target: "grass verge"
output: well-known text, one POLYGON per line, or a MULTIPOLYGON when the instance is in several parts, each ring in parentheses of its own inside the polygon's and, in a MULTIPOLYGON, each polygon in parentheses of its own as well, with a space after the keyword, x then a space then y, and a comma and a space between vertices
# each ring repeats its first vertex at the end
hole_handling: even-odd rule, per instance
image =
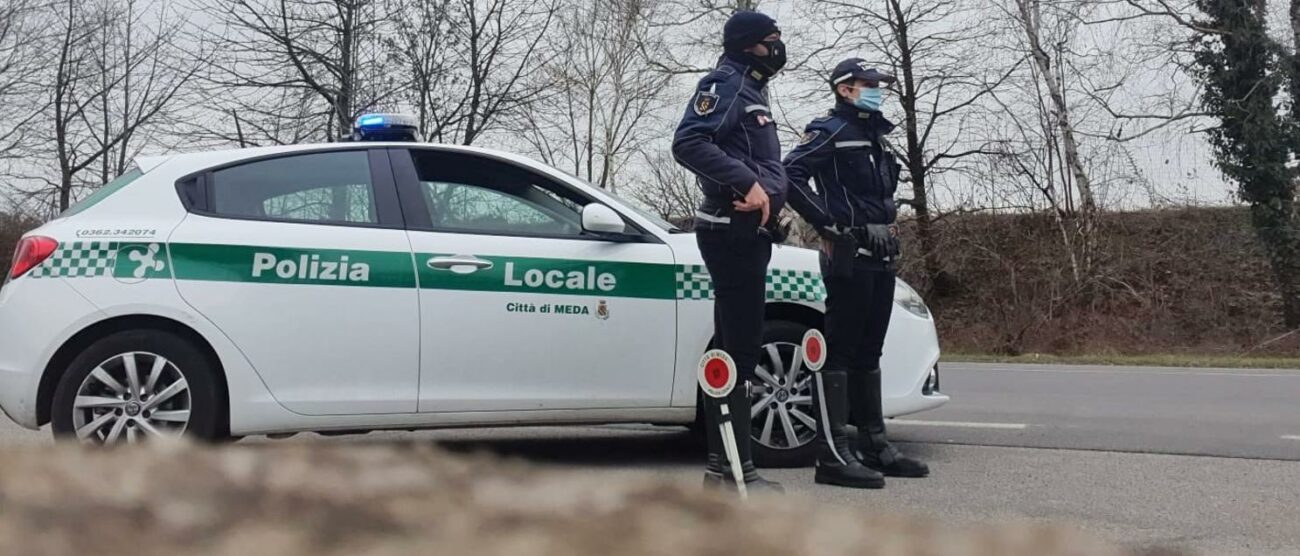
POLYGON ((1105 354, 1058 355, 1052 354, 1025 354, 1013 356, 971 353, 944 353, 941 362, 976 362, 1101 365, 1174 367, 1263 369, 1300 369, 1300 357, 1241 356, 1182 354, 1141 354, 1137 355, 1105 354))

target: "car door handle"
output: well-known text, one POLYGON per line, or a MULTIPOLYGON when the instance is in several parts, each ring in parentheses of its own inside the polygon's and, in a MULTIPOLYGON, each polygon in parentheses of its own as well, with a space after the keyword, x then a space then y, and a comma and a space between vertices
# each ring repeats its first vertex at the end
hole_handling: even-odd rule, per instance
POLYGON ((486 270, 490 269, 495 265, 492 261, 481 259, 471 255, 456 255, 452 256, 436 257, 431 258, 427 261, 427 265, 431 268, 437 270, 446 270, 451 271, 457 274, 468 274, 482 270, 486 270))

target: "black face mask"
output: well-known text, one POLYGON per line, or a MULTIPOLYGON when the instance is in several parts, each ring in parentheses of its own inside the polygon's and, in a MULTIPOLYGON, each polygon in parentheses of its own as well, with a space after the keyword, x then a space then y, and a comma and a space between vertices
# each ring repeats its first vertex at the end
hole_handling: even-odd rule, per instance
POLYGON ((767 40, 760 43, 767 48, 768 54, 762 57, 752 54, 749 55, 756 66, 769 76, 775 75, 784 67, 787 61, 787 55, 785 45, 781 39, 767 40))

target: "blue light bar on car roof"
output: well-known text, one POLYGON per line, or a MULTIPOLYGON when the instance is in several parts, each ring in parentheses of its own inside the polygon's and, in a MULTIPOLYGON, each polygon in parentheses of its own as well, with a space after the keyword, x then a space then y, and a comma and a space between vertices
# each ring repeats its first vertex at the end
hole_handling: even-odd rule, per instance
POLYGON ((419 128, 417 119, 411 115, 395 113, 372 113, 360 115, 355 121, 353 132, 344 140, 357 141, 417 141, 419 128))

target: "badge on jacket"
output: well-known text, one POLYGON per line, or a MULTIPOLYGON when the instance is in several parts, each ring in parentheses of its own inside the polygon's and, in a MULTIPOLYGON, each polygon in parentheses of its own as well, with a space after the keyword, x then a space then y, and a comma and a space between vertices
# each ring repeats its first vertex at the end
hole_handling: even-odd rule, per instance
POLYGON ((816 130, 811 130, 805 132, 801 139, 799 143, 800 146, 809 144, 813 141, 820 135, 820 131, 816 130))
POLYGON ((720 96, 714 93, 716 86, 715 84, 709 91, 699 91, 693 102, 693 106, 695 113, 699 116, 705 116, 713 112, 717 107, 720 101, 720 96))

